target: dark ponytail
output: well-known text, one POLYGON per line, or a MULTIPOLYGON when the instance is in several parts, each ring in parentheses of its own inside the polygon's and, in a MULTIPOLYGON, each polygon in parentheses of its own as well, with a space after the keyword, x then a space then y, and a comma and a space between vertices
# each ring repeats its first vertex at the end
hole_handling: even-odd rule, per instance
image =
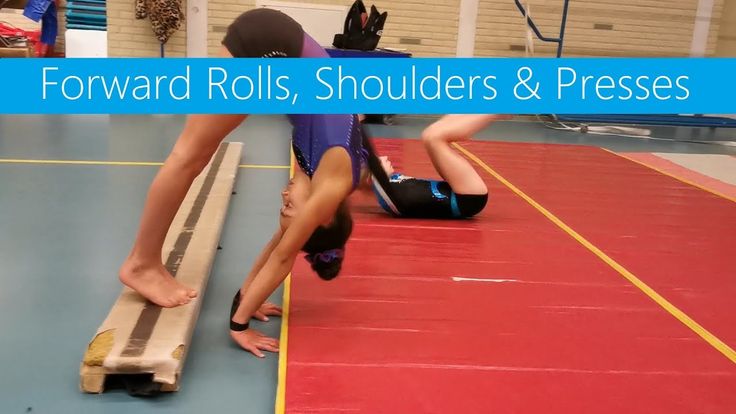
POLYGON ((338 208, 331 224, 327 226, 321 226, 317 228, 301 250, 307 253, 306 260, 310 262, 312 269, 317 273, 319 277, 325 280, 332 280, 339 274, 345 254, 345 245, 352 232, 353 223, 347 203, 343 202, 338 208))

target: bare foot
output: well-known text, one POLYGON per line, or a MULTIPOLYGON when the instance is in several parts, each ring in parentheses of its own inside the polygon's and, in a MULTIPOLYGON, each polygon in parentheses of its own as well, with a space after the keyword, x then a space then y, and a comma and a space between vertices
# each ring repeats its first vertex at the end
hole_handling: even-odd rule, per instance
POLYGON ((184 305, 188 303, 197 296, 197 292, 178 282, 174 279, 164 266, 160 264, 152 267, 136 266, 128 259, 121 267, 119 277, 122 283, 129 287, 143 296, 150 301, 160 306, 169 308, 184 305))

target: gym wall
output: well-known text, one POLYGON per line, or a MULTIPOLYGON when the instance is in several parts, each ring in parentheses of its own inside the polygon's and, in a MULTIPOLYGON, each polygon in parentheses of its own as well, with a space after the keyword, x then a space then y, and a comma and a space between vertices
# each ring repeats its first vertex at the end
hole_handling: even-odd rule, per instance
MULTIPOLYGON (((454 56, 456 48, 459 0, 435 0, 430 3, 416 0, 398 1, 385 1, 365 2, 369 6, 374 3, 380 10, 389 12, 388 23, 380 44, 383 47, 409 48, 416 56, 454 56)), ((108 44, 110 56, 159 56, 159 45, 152 33, 149 19, 135 20, 134 0, 108 0, 108 44)), ((241 13, 255 7, 255 0, 209 0, 208 5, 208 51, 210 56, 216 56, 220 46, 220 42, 228 25, 241 13)), ((184 56, 186 44, 185 22, 181 30, 176 33, 166 46, 166 56, 184 56)), ((340 4, 349 6, 354 0, 297 0, 294 2, 325 4, 340 4)))
MULTIPOLYGON (((108 38, 108 56, 113 57, 155 57, 160 56, 160 44, 154 35, 148 18, 140 20, 135 19, 135 0, 107 0, 108 38)), ((186 52, 186 20, 179 29, 172 37, 165 46, 165 56, 172 57, 184 57, 186 52)), ((183 0, 183 5, 186 6, 186 0, 183 0)))
MULTIPOLYGON (((459 0, 434 0, 430 2, 425 0, 385 1, 363 0, 367 8, 374 4, 381 12, 388 11, 389 17, 379 46, 410 49, 416 56, 454 56, 456 48, 458 21, 459 0)), ((221 40, 228 25, 237 15, 255 6, 255 0, 210 0, 208 9, 210 26, 208 42, 210 56, 216 56, 221 40)), ((355 0, 286 0, 293 2, 315 4, 344 5, 349 7, 355 0)))
MULTIPOLYGON (((35 22, 22 15, 25 2, 19 1, 18 2, 10 1, 0 10, 0 20, 16 27, 26 30, 41 30, 41 22, 35 22)), ((63 54, 65 50, 65 44, 64 33, 66 30, 66 23, 65 14, 67 10, 66 5, 66 0, 60 0, 57 11, 58 25, 58 33, 54 50, 55 54, 63 54)))
MULTIPOLYGON (((690 56, 698 0, 571 0, 570 5, 563 54, 568 56, 655 57, 690 56)), ((525 56, 525 36, 524 19, 512 0, 480 0, 475 46, 476 56, 525 56)), ((558 37, 563 0, 522 0, 522 4, 529 5, 531 16, 545 36, 558 37)), ((707 55, 712 56, 715 52, 722 9, 724 0, 714 0, 708 38, 707 55)), ((556 44, 539 42, 535 38, 534 46, 535 56, 555 56, 556 44)))
POLYGON ((723 10, 722 14, 717 46, 716 51, 716 56, 725 57, 736 57, 736 0, 724 0, 723 10))
POLYGON ((0 12, 0 20, 9 24, 16 27, 20 28, 24 30, 40 30, 41 26, 40 22, 38 23, 34 22, 22 15, 23 11, 22 9, 2 9, 0 12))
MULTIPOLYGON (((699 0, 571 0, 564 52, 567 56, 689 56, 699 0)), ((382 11, 389 11, 389 16, 380 47, 408 48, 415 56, 455 56, 457 39, 460 0, 438 0, 430 1, 408 0, 367 0, 366 5, 374 4, 382 11)), ((479 0, 475 41, 475 56, 524 56, 525 35, 524 21, 512 0, 479 0)), ((108 0, 108 40, 110 56, 159 56, 159 45, 152 33, 149 19, 135 20, 133 0, 108 0)), ((715 0, 709 29, 707 56, 714 56, 717 50, 733 50, 736 46, 736 0, 715 0), (731 24, 721 24, 724 1, 731 3, 727 17, 731 24)), ((255 0, 209 0, 208 5, 208 54, 216 57, 225 29, 237 15, 255 7, 255 0)), ((563 0, 528 0, 522 2, 530 5, 532 16, 544 34, 553 37, 558 35, 563 0)), ((185 56, 186 21, 166 46, 166 56, 185 56)), ((535 56, 553 56, 556 45, 534 41, 535 56)), ((351 5, 354 0, 285 0, 302 3, 351 5)))
POLYGON ((255 0, 208 0, 208 53, 210 57, 217 57, 221 46, 221 42, 230 23, 240 14, 255 7, 255 0))

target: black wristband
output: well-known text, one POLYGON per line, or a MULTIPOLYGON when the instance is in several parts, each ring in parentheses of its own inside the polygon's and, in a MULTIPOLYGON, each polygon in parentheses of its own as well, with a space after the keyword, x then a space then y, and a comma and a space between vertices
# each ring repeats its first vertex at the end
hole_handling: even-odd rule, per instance
POLYGON ((238 332, 244 331, 248 329, 249 329, 249 323, 241 324, 236 322, 231 319, 230 322, 230 330, 238 332))
POLYGON ((231 320, 233 318, 239 306, 240 302, 241 295, 240 294, 240 290, 239 288, 234 297, 231 305, 230 316, 231 320))
POLYGON ((249 327, 249 322, 244 324, 237 323, 232 320, 239 306, 241 297, 240 292, 239 288, 233 299, 231 307, 230 318, 230 330, 234 331, 238 331, 238 332, 247 330, 249 327))

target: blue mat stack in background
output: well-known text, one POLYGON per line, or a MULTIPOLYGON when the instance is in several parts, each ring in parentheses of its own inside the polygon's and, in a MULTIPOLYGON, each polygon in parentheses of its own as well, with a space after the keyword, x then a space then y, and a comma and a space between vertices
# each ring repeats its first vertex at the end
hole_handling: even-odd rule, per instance
POLYGON ((107 31, 106 6, 106 0, 68 0, 67 5, 66 20, 68 29, 88 30, 107 31))

